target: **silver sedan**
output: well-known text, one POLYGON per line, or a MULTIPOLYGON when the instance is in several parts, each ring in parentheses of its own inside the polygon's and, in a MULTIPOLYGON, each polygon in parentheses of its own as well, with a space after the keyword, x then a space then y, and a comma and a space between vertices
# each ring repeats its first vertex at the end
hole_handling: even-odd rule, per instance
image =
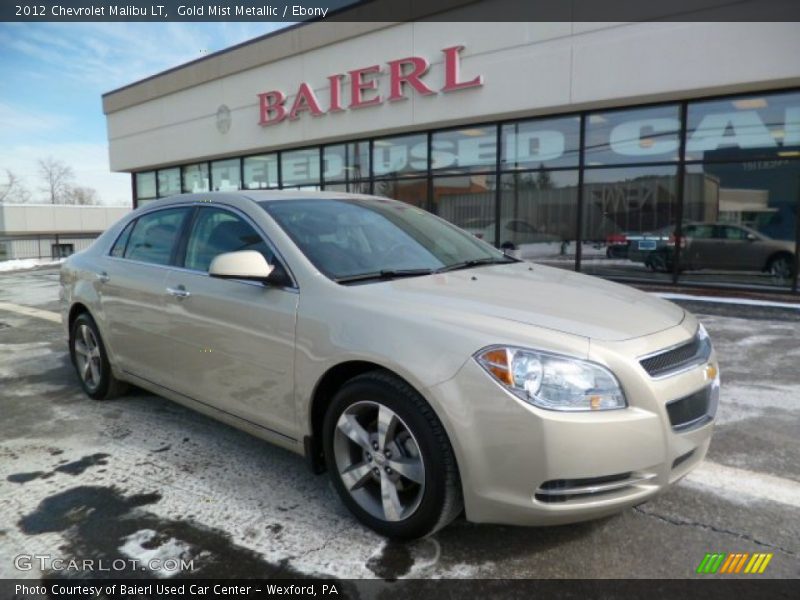
POLYGON ((130 382, 304 455, 315 472, 328 471, 345 505, 365 524, 389 537, 412 538, 431 534, 464 512, 471 521, 535 525, 572 522, 608 515, 651 498, 695 467, 708 450, 719 393, 718 365, 707 334, 694 317, 676 306, 625 286, 518 260, 425 211, 389 199, 332 193, 244 192, 183 195, 153 202, 116 223, 87 250, 66 259, 60 276, 64 328, 80 383, 91 398, 102 400, 122 394, 130 382))

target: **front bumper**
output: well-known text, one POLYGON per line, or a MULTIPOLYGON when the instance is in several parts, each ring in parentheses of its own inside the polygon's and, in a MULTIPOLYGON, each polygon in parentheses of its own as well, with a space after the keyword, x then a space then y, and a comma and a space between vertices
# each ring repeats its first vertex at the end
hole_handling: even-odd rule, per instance
MULTIPOLYGON (((705 364, 661 380, 652 380, 631 356, 638 356, 653 343, 668 347, 670 340, 687 335, 683 328, 657 335, 655 339, 609 344, 591 357, 612 369, 621 382, 630 406, 620 410, 572 413, 543 410, 522 401, 499 386, 474 360, 469 360, 454 378, 426 390, 447 429, 458 461, 468 521, 526 525, 562 524, 603 517, 652 498, 693 469, 707 453, 713 428, 713 419, 707 419, 688 429, 673 429, 665 407, 670 402, 696 393, 719 382, 709 380, 705 364)), ((708 363, 717 368, 716 357, 712 354, 708 363)))

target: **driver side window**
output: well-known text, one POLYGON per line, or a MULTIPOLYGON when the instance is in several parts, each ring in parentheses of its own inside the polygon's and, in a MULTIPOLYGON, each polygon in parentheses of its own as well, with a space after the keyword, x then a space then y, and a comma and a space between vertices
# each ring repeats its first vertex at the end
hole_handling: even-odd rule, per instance
POLYGON ((247 222, 233 213, 219 208, 210 207, 201 209, 195 221, 188 239, 184 263, 185 268, 198 271, 207 272, 212 261, 219 254, 244 250, 254 250, 260 252, 270 264, 275 264, 274 257, 268 246, 257 231, 247 222))

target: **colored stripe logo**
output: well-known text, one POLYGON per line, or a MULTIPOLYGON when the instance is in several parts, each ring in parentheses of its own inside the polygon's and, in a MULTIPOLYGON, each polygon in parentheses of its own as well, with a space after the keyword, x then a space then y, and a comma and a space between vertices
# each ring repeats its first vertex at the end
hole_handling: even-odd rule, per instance
POLYGON ((773 556, 773 553, 707 553, 695 571, 699 574, 762 574, 766 569, 773 556))

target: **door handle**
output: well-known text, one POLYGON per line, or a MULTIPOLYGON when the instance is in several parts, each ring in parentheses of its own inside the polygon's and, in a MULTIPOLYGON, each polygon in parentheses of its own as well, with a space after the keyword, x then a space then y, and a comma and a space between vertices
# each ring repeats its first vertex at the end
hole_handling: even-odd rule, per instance
POLYGON ((105 283, 109 281, 110 279, 109 274, 108 276, 107 272, 104 271, 97 274, 96 275, 97 280, 101 283, 105 283))
POLYGON ((171 287, 165 288, 168 294, 179 299, 187 298, 191 296, 191 293, 182 286, 178 286, 178 288, 169 288, 171 287))

